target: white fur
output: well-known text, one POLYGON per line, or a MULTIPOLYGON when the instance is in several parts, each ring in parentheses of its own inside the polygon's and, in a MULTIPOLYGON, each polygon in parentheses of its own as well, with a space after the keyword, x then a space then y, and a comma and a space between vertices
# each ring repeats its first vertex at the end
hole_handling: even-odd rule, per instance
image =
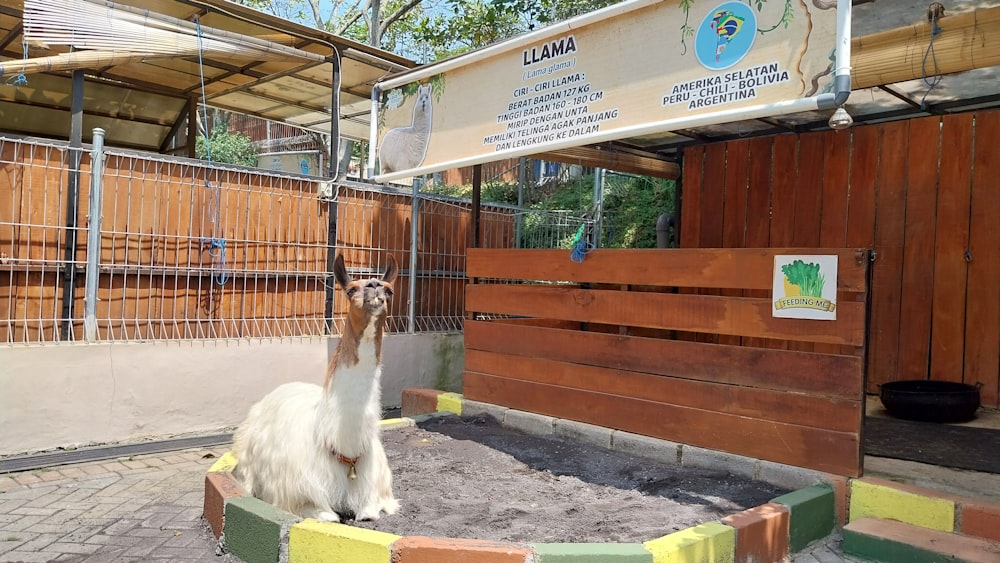
POLYGON ((384 173, 415 168, 421 164, 425 157, 430 135, 432 118, 431 85, 427 84, 418 87, 415 104, 413 110, 411 126, 393 128, 386 132, 379 149, 380 170, 384 173))
POLYGON ((381 365, 376 353, 377 327, 370 319, 358 343, 357 353, 358 361, 353 365, 335 365, 327 388, 309 383, 289 383, 278 387, 253 406, 234 436, 234 453, 239 461, 233 473, 254 496, 289 512, 326 521, 340 521, 340 515, 353 514, 357 520, 377 520, 382 512, 392 515, 399 507, 392 494, 391 473, 380 439, 380 389, 381 365), (350 458, 357 457, 357 479, 348 479, 349 467, 337 459, 333 451, 350 458))

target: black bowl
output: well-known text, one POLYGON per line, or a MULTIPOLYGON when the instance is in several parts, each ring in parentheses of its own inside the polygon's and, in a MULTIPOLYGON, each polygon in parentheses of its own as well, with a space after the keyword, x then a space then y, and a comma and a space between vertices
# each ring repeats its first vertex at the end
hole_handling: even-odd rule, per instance
POLYGON ((904 419, 933 422, 964 422, 972 419, 980 405, 980 389, 982 384, 975 385, 946 381, 924 380, 901 380, 880 385, 880 400, 890 415, 904 419))

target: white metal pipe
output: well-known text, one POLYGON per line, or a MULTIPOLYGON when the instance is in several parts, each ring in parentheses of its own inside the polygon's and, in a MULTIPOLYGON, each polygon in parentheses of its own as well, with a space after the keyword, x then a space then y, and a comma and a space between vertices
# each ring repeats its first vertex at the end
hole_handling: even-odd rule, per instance
POLYGON ((104 158, 104 140, 105 130, 96 127, 93 131, 93 144, 91 154, 91 187, 89 197, 88 220, 88 231, 86 251, 85 297, 84 306, 84 328, 85 342, 97 342, 96 308, 99 277, 99 267, 102 213, 102 201, 104 158))
POLYGON ((408 333, 412 334, 416 332, 416 325, 415 321, 416 315, 415 305, 416 301, 417 277, 418 253, 419 231, 418 227, 419 215, 419 194, 420 180, 414 177, 413 182, 411 208, 410 253, 409 268, 410 272, 409 281, 409 294, 407 318, 408 326, 408 333))
POLYGON ((847 101, 851 91, 851 42, 852 0, 838 0, 837 9, 837 41, 835 59, 834 83, 836 96, 835 101, 838 107, 847 101))
POLYGON ((369 139, 367 171, 367 179, 372 179, 375 175, 375 169, 376 151, 378 139, 378 119, 381 88, 377 84, 372 88, 371 99, 370 128, 369 139))

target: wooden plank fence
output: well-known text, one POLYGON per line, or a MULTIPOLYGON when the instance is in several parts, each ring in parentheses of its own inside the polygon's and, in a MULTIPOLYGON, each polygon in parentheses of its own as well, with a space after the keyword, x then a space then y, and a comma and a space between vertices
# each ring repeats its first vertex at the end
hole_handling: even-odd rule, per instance
POLYGON ((466 352, 463 391, 466 398, 842 475, 858 476, 861 469, 861 426, 863 415, 865 336, 868 254, 864 249, 827 249, 839 259, 837 321, 816 321, 770 317, 770 292, 775 254, 815 254, 815 249, 732 249, 596 250, 577 264, 562 250, 469 249, 467 266, 469 277, 481 279, 466 289, 466 308, 478 320, 465 321, 466 352), (834 346, 832 351, 805 351, 765 346, 775 340, 834 346), (734 341, 673 339, 674 332, 729 337, 734 341), (702 289, 717 291, 717 295, 701 294, 702 289))
MULTIPOLYGON (((1000 162, 996 148, 1000 142, 1000 110, 990 110, 854 127, 848 130, 757 138, 688 148, 684 152, 680 237, 682 248, 860 247, 873 248, 868 393, 877 393, 879 384, 902 379, 933 379, 982 384, 983 405, 1000 408, 1000 231, 993 223, 1000 214, 1000 162)), ((827 350, 824 344, 774 342, 769 345, 808 350, 827 350)))

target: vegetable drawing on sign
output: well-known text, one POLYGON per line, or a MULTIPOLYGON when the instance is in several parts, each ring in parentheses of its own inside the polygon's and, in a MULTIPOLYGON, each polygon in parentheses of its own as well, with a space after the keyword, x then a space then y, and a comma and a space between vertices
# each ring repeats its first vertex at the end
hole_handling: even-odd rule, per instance
POLYGON ((824 320, 836 320, 837 255, 817 255, 815 256, 775 256, 772 315, 776 317, 824 320))

